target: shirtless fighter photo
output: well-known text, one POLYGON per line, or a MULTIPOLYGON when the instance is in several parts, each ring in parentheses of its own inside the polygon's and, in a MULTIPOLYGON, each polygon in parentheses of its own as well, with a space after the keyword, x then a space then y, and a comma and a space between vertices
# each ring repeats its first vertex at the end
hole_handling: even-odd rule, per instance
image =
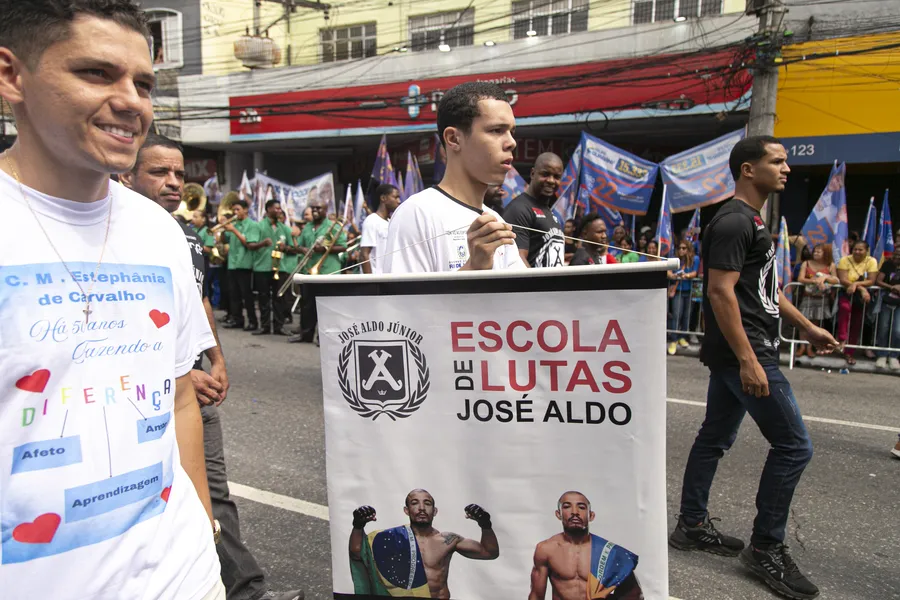
POLYGON ((350 565, 355 594, 381 596, 450 599, 451 595, 448 584, 450 562, 454 553, 476 560, 495 560, 499 555, 498 540, 492 528, 490 514, 477 504, 471 504, 465 507, 466 518, 474 520, 482 530, 480 541, 465 538, 455 533, 439 531, 432 526, 438 511, 433 496, 424 489, 410 491, 405 500, 404 513, 409 516, 409 524, 366 534, 364 528, 368 523, 376 520, 376 510, 370 506, 362 506, 353 511, 353 527, 349 540, 350 565))
POLYGON ((562 522, 563 532, 539 543, 536 547, 531 578, 531 590, 528 600, 541 600, 545 599, 548 577, 552 588, 552 600, 614 599, 643 600, 643 595, 634 572, 638 562, 638 556, 631 552, 598 536, 589 533, 589 524, 596 517, 585 494, 575 491, 567 491, 560 497, 555 515, 562 522))

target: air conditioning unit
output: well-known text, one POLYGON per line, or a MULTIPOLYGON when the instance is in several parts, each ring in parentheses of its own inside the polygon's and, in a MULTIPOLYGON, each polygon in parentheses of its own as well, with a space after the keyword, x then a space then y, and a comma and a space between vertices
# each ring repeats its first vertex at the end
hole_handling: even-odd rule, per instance
POLYGON ((749 15, 757 15, 764 10, 767 3, 774 0, 746 0, 746 8, 745 13, 749 15))

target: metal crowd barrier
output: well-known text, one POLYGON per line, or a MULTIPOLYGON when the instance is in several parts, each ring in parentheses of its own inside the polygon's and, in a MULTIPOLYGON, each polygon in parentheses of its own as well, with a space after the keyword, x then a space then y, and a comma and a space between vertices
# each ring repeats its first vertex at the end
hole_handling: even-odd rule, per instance
MULTIPOLYGON (((848 326, 848 338, 844 343, 844 349, 879 352, 900 353, 900 347, 892 347, 894 320, 900 310, 900 305, 891 313, 887 333, 886 346, 877 345, 883 302, 883 294, 889 291, 876 286, 866 288, 870 295, 870 301, 862 306, 862 313, 860 317, 859 334, 855 340, 849 339, 854 318, 854 308, 851 304, 848 326)), ((844 286, 837 284, 825 285, 824 307, 828 309, 822 319, 812 320, 815 324, 830 331, 837 338, 837 331, 839 320, 839 298, 844 286)), ((797 337, 786 337, 785 330, 791 330, 792 335, 796 335, 796 329, 791 326, 786 326, 780 318, 779 329, 782 342, 790 343, 790 358, 789 365, 792 370, 796 358, 795 349, 796 345, 808 345, 808 342, 797 337)), ((803 295, 807 293, 805 284, 798 282, 792 282, 785 287, 785 292, 790 293, 792 303, 799 309, 803 304, 803 295)), ((896 342, 900 345, 900 340, 896 342)))
POLYGON ((673 335, 689 339, 694 338, 698 339, 704 337, 704 329, 705 325, 703 316, 702 299, 702 280, 700 277, 691 280, 691 287, 690 300, 688 304, 688 314, 687 321, 689 329, 694 322, 696 314, 696 323, 693 330, 680 330, 670 326, 672 315, 672 303, 670 298, 667 303, 667 342, 670 335, 673 335))

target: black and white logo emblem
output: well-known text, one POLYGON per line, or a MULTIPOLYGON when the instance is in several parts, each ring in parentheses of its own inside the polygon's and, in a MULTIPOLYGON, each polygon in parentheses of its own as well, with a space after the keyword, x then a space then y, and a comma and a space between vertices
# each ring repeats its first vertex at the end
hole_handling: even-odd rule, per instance
POLYGON ((337 374, 342 395, 352 409, 362 417, 375 420, 383 414, 394 420, 408 417, 419 408, 426 398, 429 387, 429 374, 426 358, 418 346, 408 339, 384 340, 366 340, 354 339, 345 345, 339 356, 337 374))

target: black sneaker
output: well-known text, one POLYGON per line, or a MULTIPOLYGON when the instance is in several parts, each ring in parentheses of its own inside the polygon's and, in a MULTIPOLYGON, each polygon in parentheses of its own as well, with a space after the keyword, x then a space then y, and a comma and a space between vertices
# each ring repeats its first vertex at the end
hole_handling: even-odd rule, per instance
POLYGON ((751 545, 741 552, 740 557, 741 562, 779 594, 795 600, 807 600, 815 598, 819 595, 819 589, 802 574, 790 555, 788 551, 788 547, 782 544, 778 544, 767 550, 757 549, 751 545))
POLYGON ((669 538, 669 544, 676 549, 685 550, 698 550, 722 556, 733 557, 737 556, 746 545, 739 539, 725 535, 718 531, 713 523, 717 518, 711 519, 707 517, 704 521, 695 526, 691 526, 685 521, 683 516, 679 516, 678 524, 669 538))

